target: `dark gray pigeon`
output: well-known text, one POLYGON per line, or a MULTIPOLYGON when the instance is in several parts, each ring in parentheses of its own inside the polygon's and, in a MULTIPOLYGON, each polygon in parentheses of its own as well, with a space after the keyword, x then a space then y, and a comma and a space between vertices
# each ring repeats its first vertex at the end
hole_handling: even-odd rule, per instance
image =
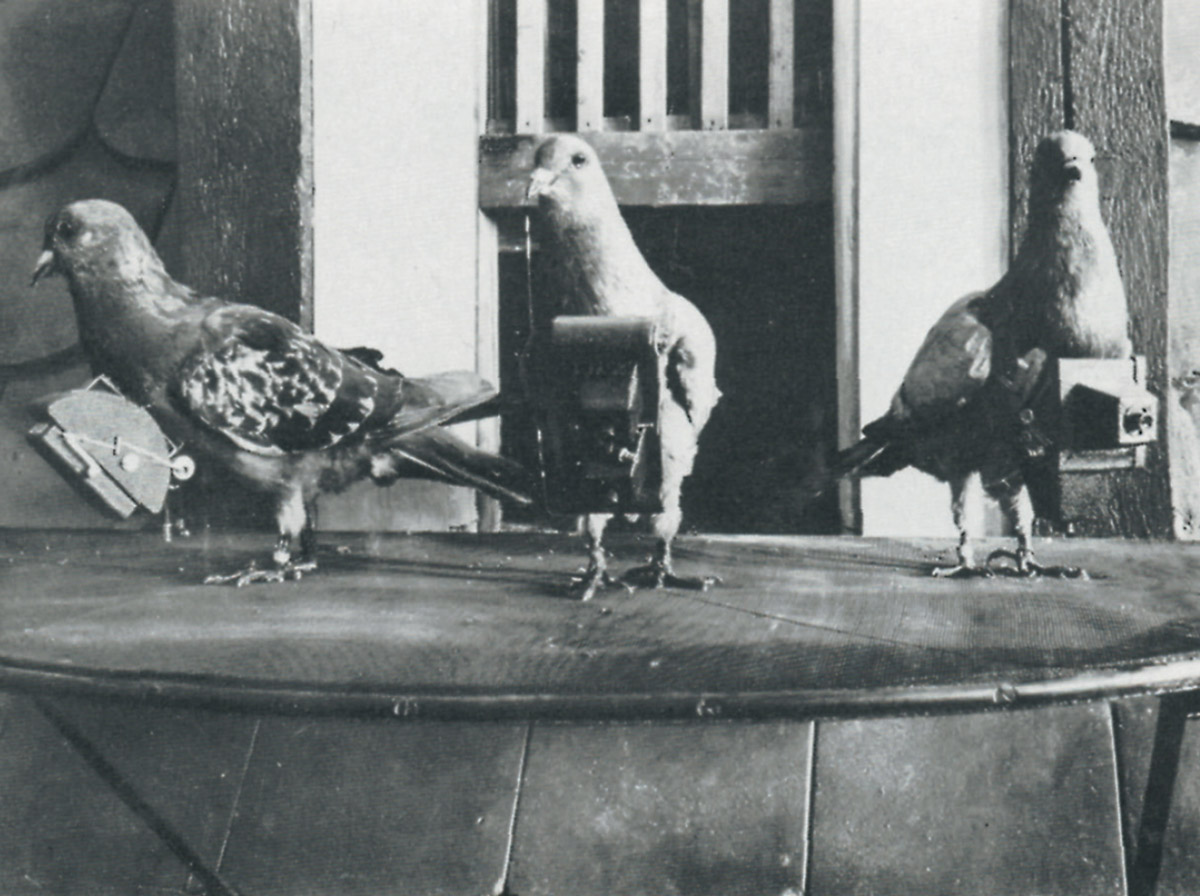
POLYGON ((966 296, 950 306, 926 336, 886 414, 863 428, 864 439, 844 451, 810 491, 818 491, 840 476, 881 476, 912 466, 951 484, 953 518, 960 533, 957 565, 933 570, 935 575, 967 576, 988 573, 974 556, 970 526, 985 491, 998 500, 1017 536, 1016 569, 1023 574, 1078 574, 1078 570, 1042 568, 1034 561, 1031 543, 1034 509, 1021 470, 1015 434, 1020 406, 1032 390, 1047 358, 1120 358, 1132 355, 1127 305, 1114 249, 1101 215, 1094 148, 1087 138, 1069 130, 1042 139, 1032 162, 1027 232, 1006 275, 988 291, 966 296))

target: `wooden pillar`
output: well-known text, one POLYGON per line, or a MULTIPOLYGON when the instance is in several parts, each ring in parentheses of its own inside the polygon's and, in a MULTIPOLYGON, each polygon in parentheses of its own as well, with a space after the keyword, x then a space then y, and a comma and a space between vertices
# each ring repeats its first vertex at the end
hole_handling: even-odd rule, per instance
MULTIPOLYGON (((1162 64, 1162 0, 1013 0, 1010 15, 1010 65, 1011 229, 1014 252, 1024 231, 1028 197, 1028 168, 1036 142, 1045 134, 1068 126, 1085 134, 1096 146, 1103 213, 1113 239, 1129 303, 1135 351, 1149 358, 1149 389, 1166 401, 1168 207, 1167 202, 1168 140, 1162 64)), ((1160 426, 1160 442, 1150 448, 1147 469, 1065 476, 1062 485, 1065 516, 1075 520, 1075 531, 1136 536, 1167 535, 1172 527, 1165 426, 1160 426)))
POLYGON ((312 327, 311 23, 311 0, 175 0, 176 82, 178 117, 178 214, 184 223, 183 250, 185 280, 200 290, 259 305, 312 327))
POLYGON ((1200 36, 1200 11, 1192 0, 1165 0, 1165 55, 1167 107, 1171 121, 1170 212, 1171 249, 1169 263, 1168 377, 1169 389, 1167 415, 1169 459, 1171 470, 1171 494, 1176 537, 1191 541, 1200 540, 1200 400, 1200 266, 1200 96, 1200 60, 1194 51, 1200 36))

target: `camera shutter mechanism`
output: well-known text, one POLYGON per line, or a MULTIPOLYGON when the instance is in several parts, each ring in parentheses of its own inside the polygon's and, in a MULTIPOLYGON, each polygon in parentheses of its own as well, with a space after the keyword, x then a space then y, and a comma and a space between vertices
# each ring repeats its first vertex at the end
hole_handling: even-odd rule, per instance
POLYGON ((535 385, 532 397, 544 439, 543 462, 548 506, 557 513, 640 513, 661 511, 661 448, 658 431, 659 401, 664 387, 665 359, 658 351, 655 321, 649 319, 558 316, 534 347, 531 358, 535 385))
POLYGON ((78 482, 115 514, 125 519, 141 506, 154 514, 162 511, 172 480, 185 481, 195 473, 195 463, 167 438, 148 411, 124 397, 110 380, 99 376, 85 388, 52 395, 39 401, 36 411, 47 419, 34 426, 29 433, 30 439, 68 479, 78 482))

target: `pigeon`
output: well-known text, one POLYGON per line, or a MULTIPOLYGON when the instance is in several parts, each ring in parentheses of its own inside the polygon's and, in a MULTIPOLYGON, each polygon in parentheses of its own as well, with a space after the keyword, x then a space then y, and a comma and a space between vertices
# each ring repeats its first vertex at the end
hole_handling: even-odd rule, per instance
POLYGON ((584 522, 590 561, 576 588, 579 599, 591 599, 600 588, 618 584, 704 589, 720 580, 714 576, 683 577, 673 569, 672 543, 682 522, 680 501, 683 482, 692 470, 700 436, 721 395, 715 379, 716 339, 705 317, 691 302, 667 288, 646 262, 627 227, 593 147, 574 135, 556 135, 545 140, 537 149, 527 191, 527 201, 536 200, 545 234, 544 244, 547 262, 562 285, 563 314, 649 318, 655 321, 659 335, 658 350, 666 359, 666 390, 659 409, 659 431, 663 457, 660 495, 662 511, 650 517, 657 544, 651 562, 616 579, 608 572, 602 537, 612 514, 589 514, 584 522))
POLYGON ((1069 130, 1051 134, 1038 142, 1032 163, 1027 231, 1006 274, 987 291, 971 294, 952 304, 927 334, 885 415, 864 427, 862 440, 840 453, 830 470, 808 489, 815 493, 838 477, 884 475, 912 466, 950 484, 953 518, 960 535, 955 566, 934 568, 934 575, 962 577, 991 574, 991 560, 1005 555, 1020 575, 1081 576, 1084 571, 1067 567, 1044 567, 1035 562, 1031 544, 1034 508, 1023 473, 1018 416, 1038 385, 1049 358, 1122 358, 1132 356, 1127 303, 1114 249, 1101 214, 1094 146, 1081 134, 1069 130), (998 500, 1017 537, 1017 552, 995 551, 983 565, 976 562, 971 525, 985 492, 998 500))
POLYGON ((232 473, 272 499, 279 536, 269 569, 252 566, 229 575, 209 576, 208 583, 283 582, 317 569, 313 514, 316 498, 367 478, 384 486, 401 477, 430 478, 473 487, 497 497, 529 504, 529 477, 519 465, 472 447, 438 425, 491 398, 496 391, 475 373, 463 371, 410 379, 380 365, 381 354, 368 348, 344 352, 329 346, 287 319, 257 307, 202 295, 172 278, 134 218, 120 204, 94 199, 70 203, 49 218, 32 284, 55 272, 66 277, 74 306, 81 345, 95 372, 106 375, 129 399, 147 408, 171 438, 232 473))

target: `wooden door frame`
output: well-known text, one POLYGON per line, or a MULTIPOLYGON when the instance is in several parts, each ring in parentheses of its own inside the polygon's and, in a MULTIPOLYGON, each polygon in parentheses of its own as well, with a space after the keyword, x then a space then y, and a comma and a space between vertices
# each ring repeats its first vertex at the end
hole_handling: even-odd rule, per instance
MULTIPOLYGON (((861 424, 859 358, 858 232, 859 222, 858 190, 860 141, 859 136, 860 0, 833 0, 833 204, 836 319, 835 324, 836 347, 835 358, 837 414, 836 428, 839 448, 855 444, 860 436, 861 424)), ((856 480, 843 480, 839 487, 839 509, 844 530, 861 533, 863 525, 860 487, 856 480)))

